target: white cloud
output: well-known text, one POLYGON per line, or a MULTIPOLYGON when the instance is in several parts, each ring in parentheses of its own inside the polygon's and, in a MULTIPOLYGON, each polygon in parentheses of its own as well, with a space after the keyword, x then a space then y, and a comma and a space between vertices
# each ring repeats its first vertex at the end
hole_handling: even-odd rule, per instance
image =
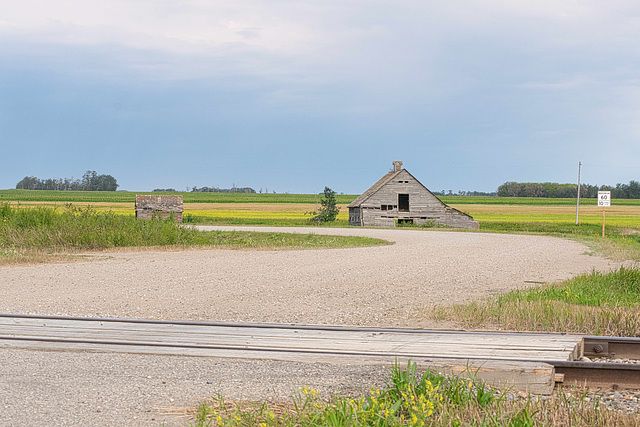
POLYGON ((19 0, 2 12, 3 17, 0 27, 3 34, 11 34, 51 42, 85 45, 115 43, 131 48, 165 50, 172 53, 206 53, 209 49, 228 44, 240 43, 278 52, 295 53, 305 44, 314 38, 313 31, 308 26, 289 18, 265 2, 187 1, 138 1, 105 0, 55 1, 19 0), (253 36, 246 37, 247 31, 251 31, 253 36))
POLYGON ((225 84, 254 85, 249 79, 262 79, 275 85, 262 99, 272 102, 295 102, 307 99, 323 100, 332 91, 349 90, 351 104, 335 106, 351 111, 371 111, 414 103, 436 109, 440 103, 476 92, 492 90, 588 90, 589 86, 607 87, 600 82, 612 78, 611 67, 618 67, 621 76, 638 75, 636 40, 640 40, 640 5, 628 0, 611 2, 555 0, 520 1, 504 0, 442 2, 411 1, 398 3, 381 0, 327 0, 323 2, 295 0, 162 0, 5 0, 0 7, 0 52, 10 52, 19 59, 52 61, 57 72, 84 73, 106 78, 139 75, 147 79, 226 81, 225 84))
MULTIPOLYGON (((381 70, 404 70, 425 64, 414 60, 430 58, 427 64, 456 53, 447 50, 470 43, 496 44, 492 48, 506 50, 495 54, 508 54, 510 50, 551 53, 558 49, 583 49, 612 44, 622 49, 640 36, 637 17, 640 8, 632 6, 635 2, 586 2, 545 0, 513 2, 509 0, 442 2, 417 1, 398 3, 380 0, 356 1, 242 0, 230 2, 226 0, 67 0, 5 0, 0 8, 0 40, 88 47, 105 45, 201 58, 238 57, 244 55, 272 55, 275 62, 284 58, 296 58, 297 66, 306 67, 338 67, 347 76, 352 69, 368 77, 381 70)), ((271 67, 259 62, 263 70, 269 74, 271 67)))

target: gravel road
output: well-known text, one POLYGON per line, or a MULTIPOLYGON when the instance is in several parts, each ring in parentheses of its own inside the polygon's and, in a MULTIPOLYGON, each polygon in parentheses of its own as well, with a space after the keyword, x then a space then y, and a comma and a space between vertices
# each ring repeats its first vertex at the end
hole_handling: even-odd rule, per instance
MULTIPOLYGON (((430 327, 438 327, 420 320, 415 314, 434 305, 463 302, 538 282, 561 280, 592 269, 607 270, 620 264, 587 254, 588 248, 578 243, 551 237, 408 230, 255 228, 259 230, 370 236, 394 241, 394 245, 369 248, 290 251, 200 250, 173 252, 116 252, 102 255, 92 262, 0 268, 0 312, 111 317, 250 322, 430 327)), ((156 408, 193 405, 219 391, 229 398, 257 398, 284 399, 304 384, 325 391, 353 391, 383 381, 385 369, 370 367, 336 366, 264 361, 243 361, 155 356, 0 350, 0 425, 174 425, 181 420, 156 408)))

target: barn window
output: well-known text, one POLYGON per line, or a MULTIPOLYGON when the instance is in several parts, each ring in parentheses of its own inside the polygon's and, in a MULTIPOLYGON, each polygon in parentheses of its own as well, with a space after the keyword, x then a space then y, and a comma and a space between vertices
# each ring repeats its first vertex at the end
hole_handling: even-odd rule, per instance
POLYGON ((393 210, 393 205, 381 205, 381 210, 385 211, 388 210, 393 210))
POLYGON ((400 212, 409 212, 409 206, 410 208, 409 201, 409 194, 398 194, 398 207, 400 212))

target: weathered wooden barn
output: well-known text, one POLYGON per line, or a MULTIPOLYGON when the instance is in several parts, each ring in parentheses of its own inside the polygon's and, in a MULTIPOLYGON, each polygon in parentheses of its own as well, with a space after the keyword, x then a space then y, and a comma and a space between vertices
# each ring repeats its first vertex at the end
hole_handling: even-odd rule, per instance
POLYGON ((155 217, 163 219, 166 219, 172 216, 176 222, 183 222, 183 197, 180 195, 136 195, 135 206, 136 218, 141 219, 151 219, 155 217))
POLYGON ((410 223, 419 225, 431 222, 457 228, 470 229, 479 229, 479 223, 470 216, 443 203, 406 170, 402 168, 403 162, 399 161, 393 161, 393 169, 384 176, 349 205, 349 224, 355 226, 373 226, 392 227, 399 223, 410 223))

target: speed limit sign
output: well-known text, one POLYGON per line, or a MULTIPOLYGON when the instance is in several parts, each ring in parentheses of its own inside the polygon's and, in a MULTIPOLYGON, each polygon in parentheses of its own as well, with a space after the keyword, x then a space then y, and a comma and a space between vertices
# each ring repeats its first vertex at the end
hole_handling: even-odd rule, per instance
POLYGON ((610 191, 598 191, 598 206, 601 207, 610 207, 611 205, 611 198, 610 191))

